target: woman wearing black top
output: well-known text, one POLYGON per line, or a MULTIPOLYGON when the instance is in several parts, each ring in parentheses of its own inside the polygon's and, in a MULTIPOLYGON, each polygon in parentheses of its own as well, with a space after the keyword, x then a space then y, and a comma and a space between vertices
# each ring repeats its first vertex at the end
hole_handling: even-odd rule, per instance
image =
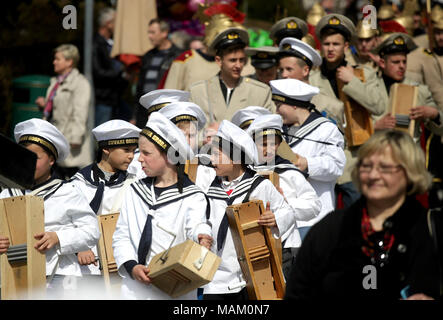
POLYGON ((365 299, 369 298, 391 300, 404 298, 417 299, 439 298, 439 280, 438 261, 427 224, 427 210, 415 199, 415 195, 424 193, 430 186, 431 178, 425 167, 425 159, 423 153, 410 136, 399 131, 377 131, 359 150, 357 164, 352 173, 354 183, 360 190, 362 197, 347 209, 334 211, 316 224, 307 235, 298 254, 296 262, 291 271, 291 275, 287 285, 286 299, 310 300, 325 299, 365 299))

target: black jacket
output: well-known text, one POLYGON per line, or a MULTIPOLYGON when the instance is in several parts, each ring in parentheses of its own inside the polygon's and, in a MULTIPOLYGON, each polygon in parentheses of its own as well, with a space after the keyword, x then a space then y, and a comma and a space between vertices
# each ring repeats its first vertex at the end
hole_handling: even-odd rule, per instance
MULTIPOLYGON (((144 55, 142 59, 142 66, 140 71, 139 78, 136 89, 136 106, 134 114, 136 121, 136 125, 141 128, 143 128, 147 121, 147 110, 142 106, 138 102, 141 96, 149 92, 144 92, 144 83, 147 72, 151 66, 152 58, 160 52, 157 48, 153 48, 144 55)), ((170 48, 169 48, 161 63, 159 73, 157 79, 157 87, 167 71, 168 71, 171 65, 175 58, 181 54, 182 50, 181 50, 173 44, 170 48)))
POLYGON ((110 56, 109 45, 106 41, 100 34, 96 33, 94 37, 93 46, 93 59, 92 64, 95 95, 95 104, 102 104, 109 105, 114 107, 118 105, 120 96, 128 85, 128 82, 122 77, 123 67, 119 70, 116 70, 113 66, 113 60, 110 56))
POLYGON ((285 299, 312 300, 350 299, 363 300, 371 299, 398 300, 402 289, 409 285, 409 295, 416 293, 423 293, 435 298, 439 298, 439 277, 438 262, 427 224, 426 211, 414 198, 408 197, 400 209, 392 216, 387 219, 392 229, 395 239, 391 249, 385 266, 376 268, 376 289, 364 289, 363 282, 369 274, 363 272, 365 266, 372 264, 369 258, 362 253, 361 247, 363 243, 361 228, 362 210, 366 200, 362 197, 349 208, 332 212, 312 227, 303 242, 291 272, 287 287, 285 299))

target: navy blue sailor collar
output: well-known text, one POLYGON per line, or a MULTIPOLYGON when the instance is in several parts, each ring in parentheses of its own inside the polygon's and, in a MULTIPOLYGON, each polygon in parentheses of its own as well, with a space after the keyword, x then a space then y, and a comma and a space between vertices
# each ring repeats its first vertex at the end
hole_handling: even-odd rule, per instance
POLYGON ((95 186, 99 186, 100 182, 104 182, 105 186, 114 186, 122 184, 126 179, 128 175, 127 171, 123 171, 119 170, 111 176, 107 182, 103 172, 98 166, 95 162, 90 165, 83 168, 76 173, 74 177, 81 178, 86 181, 95 186))
POLYGON ((154 203, 151 189, 154 181, 153 177, 148 177, 139 180, 132 183, 131 186, 136 193, 151 209, 155 209, 160 206, 162 206, 181 199, 200 192, 204 194, 204 192, 198 187, 185 175, 183 177, 183 192, 180 194, 177 184, 167 188, 158 196, 154 195, 155 199, 155 203, 154 203))
POLYGON ((222 186, 222 181, 221 177, 216 176, 211 184, 207 194, 208 198, 214 198, 221 199, 227 201, 230 199, 234 199, 248 192, 253 182, 259 177, 254 170, 253 170, 248 167, 239 183, 230 195, 227 194, 225 190, 222 186))

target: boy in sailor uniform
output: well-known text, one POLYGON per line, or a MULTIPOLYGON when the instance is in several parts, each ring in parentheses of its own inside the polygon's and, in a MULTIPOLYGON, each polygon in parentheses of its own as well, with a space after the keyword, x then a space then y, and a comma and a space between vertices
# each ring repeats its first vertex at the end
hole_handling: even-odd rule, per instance
MULTIPOLYGON (((94 128, 92 132, 98 144, 97 158, 95 162, 80 170, 73 176, 72 181, 82 192, 96 215, 119 212, 124 194, 131 182, 135 181, 135 175, 127 172, 127 169, 134 157, 134 152, 138 145, 138 140, 140 129, 128 122, 123 120, 110 120, 94 128)), ((95 247, 91 250, 78 252, 77 256, 84 275, 101 275, 96 259, 97 255, 97 248, 95 247)))
MULTIPOLYGON (((0 198, 4 198, 25 195, 32 195, 44 198, 44 210, 45 232, 35 235, 36 242, 33 248, 46 255, 47 299, 76 299, 77 280, 82 276, 81 270, 76 256, 77 252, 88 250, 96 245, 100 235, 97 220, 86 199, 77 187, 72 183, 52 178, 52 168, 56 161, 63 161, 69 153, 69 143, 57 128, 48 122, 40 119, 31 119, 17 124, 14 130, 15 141, 37 154, 37 160, 34 178, 36 183, 31 190, 11 189, 6 189, 0 194, 0 198)), ((0 235, 0 254, 5 253, 10 245, 7 237, 0 235)))
POLYGON ((321 203, 315 191, 306 179, 306 174, 302 172, 291 162, 276 155, 278 147, 282 141, 283 130, 282 129, 283 123, 280 115, 271 114, 257 117, 250 125, 247 131, 252 137, 256 144, 258 151, 259 165, 253 167, 256 172, 265 171, 275 171, 279 176, 279 188, 277 188, 284 197, 286 201, 293 209, 295 216, 296 224, 287 232, 281 236, 283 251, 282 260, 285 279, 289 279, 289 273, 297 252, 301 245, 301 240, 298 235, 297 224, 301 221, 308 221, 314 218, 320 213, 321 203))
MULTIPOLYGON (((210 249, 212 243, 211 228, 207 223, 208 203, 205 194, 197 187, 189 179, 183 172, 185 161, 193 157, 193 153, 183 133, 169 120, 162 114, 155 112, 150 117, 145 128, 140 132, 139 145, 140 154, 139 161, 147 177, 132 183, 125 194, 119 218, 113 238, 113 249, 118 271, 122 278, 122 299, 172 299, 169 295, 152 285, 147 266, 155 255, 167 249, 170 244, 174 246, 190 239, 210 249)), ((178 297, 178 299, 197 299, 197 290, 178 297)))
MULTIPOLYGON (((149 92, 140 97, 139 101, 140 105, 147 109, 147 115, 148 119, 151 114, 159 110, 164 107, 170 103, 180 101, 189 101, 190 96, 189 92, 179 90, 171 89, 157 89, 149 92)), ((136 150, 133 160, 128 168, 128 172, 135 174, 137 178, 142 179, 146 177, 146 176, 142 169, 138 160, 139 155, 139 151, 136 150)))
POLYGON ((320 199, 322 206, 320 213, 317 217, 307 221, 300 221, 299 228, 302 239, 312 225, 335 209, 335 199, 334 188, 337 178, 341 176, 346 162, 344 151, 344 139, 342 133, 338 130, 337 126, 319 113, 311 102, 312 97, 319 93, 319 89, 296 79, 281 79, 270 82, 274 100, 277 105, 277 112, 282 116, 284 127, 285 138, 294 153, 298 155, 296 166, 302 171, 306 173, 310 182, 320 199))
MULTIPOLYGON (((205 115, 199 106, 192 102, 175 102, 166 106, 159 111, 175 124, 185 135, 190 146, 194 153, 197 153, 199 143, 198 138, 198 132, 204 128, 206 123, 206 119, 205 115)), ((204 153, 194 155, 199 161, 198 162, 195 184, 206 193, 215 176, 215 172, 211 165, 208 152, 204 153)), ((208 146, 200 150, 208 151, 208 146)))
POLYGON ((254 199, 262 200, 266 209, 258 221, 262 225, 270 228, 274 237, 278 238, 296 225, 294 211, 270 181, 259 175, 247 166, 258 163, 257 147, 251 137, 244 131, 229 121, 223 120, 220 125, 216 138, 212 141, 211 161, 215 168, 217 176, 212 183, 207 194, 210 202, 211 210, 210 220, 215 241, 214 248, 222 260, 220 265, 214 276, 213 280, 204 287, 203 299, 210 300, 248 300, 246 284, 241 270, 225 211, 227 206, 244 202, 254 199))

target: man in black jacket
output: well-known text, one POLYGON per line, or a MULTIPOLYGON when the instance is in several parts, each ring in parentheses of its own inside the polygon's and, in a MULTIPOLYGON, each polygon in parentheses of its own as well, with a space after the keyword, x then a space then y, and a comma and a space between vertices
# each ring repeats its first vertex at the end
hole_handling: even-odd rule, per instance
POLYGON ((181 54, 181 50, 177 47, 168 39, 169 29, 169 25, 164 21, 156 18, 149 21, 148 34, 149 39, 154 46, 154 48, 150 50, 143 56, 141 69, 136 91, 136 100, 137 102, 135 110, 134 119, 136 124, 139 128, 143 128, 147 121, 146 109, 139 104, 138 101, 141 96, 149 92, 157 89, 160 82, 163 77, 176 57, 181 54))
POLYGON ((98 19, 98 29, 93 42, 93 76, 95 96, 95 127, 111 119, 117 112, 122 102, 121 96, 128 84, 128 76, 125 71, 123 64, 110 56, 113 43, 112 39, 114 31, 115 15, 115 10, 111 8, 105 8, 100 13, 98 19))

